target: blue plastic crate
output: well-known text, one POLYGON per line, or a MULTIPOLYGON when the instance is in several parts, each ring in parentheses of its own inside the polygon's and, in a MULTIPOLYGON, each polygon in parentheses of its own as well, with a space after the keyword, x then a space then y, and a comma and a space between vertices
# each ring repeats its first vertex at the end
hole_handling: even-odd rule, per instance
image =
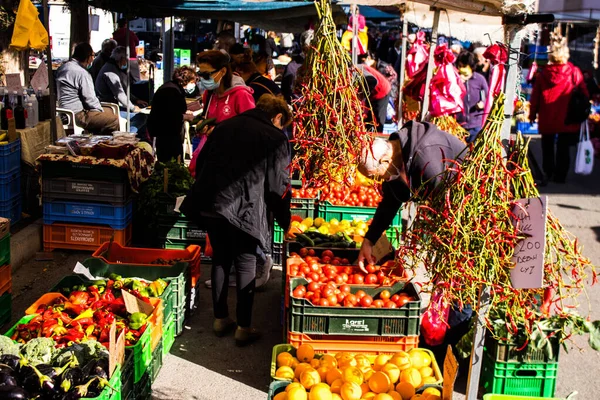
POLYGON ((72 223, 108 225, 112 228, 119 230, 124 229, 132 222, 132 213, 133 209, 131 201, 124 205, 115 205, 107 204, 57 200, 53 201, 45 201, 43 204, 43 212, 44 224, 51 224, 55 222, 68 222, 72 223))
POLYGON ((521 132, 523 134, 538 134, 538 123, 519 122, 517 124, 517 130, 521 132))
POLYGON ((18 139, 6 145, 0 145, 0 174, 4 174, 18 170, 20 170, 21 152, 21 143, 20 139, 18 139))
POLYGON ((5 173, 0 173, 0 201, 7 201, 12 199, 15 197, 20 196, 21 190, 20 169, 11 172, 5 173))
POLYGON ((6 201, 0 200, 0 217, 7 218, 11 220, 11 225, 13 225, 21 219, 21 214, 22 206, 21 201, 21 197, 22 196, 18 195, 6 201))

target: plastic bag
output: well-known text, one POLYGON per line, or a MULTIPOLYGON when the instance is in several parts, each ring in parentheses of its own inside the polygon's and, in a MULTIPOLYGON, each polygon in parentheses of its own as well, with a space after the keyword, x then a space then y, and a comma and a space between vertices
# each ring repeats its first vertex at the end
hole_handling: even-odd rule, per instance
POLYGON ((499 93, 504 91, 506 72, 505 64, 508 60, 508 53, 506 47, 500 44, 494 44, 487 49, 483 54, 484 58, 488 59, 491 65, 491 71, 488 84, 489 84, 489 88, 488 95, 482 118, 482 122, 484 125, 488 115, 491 110, 494 100, 499 93))
POLYGON ((210 242, 208 234, 206 236, 206 242, 205 246, 204 255, 206 257, 212 257, 213 255, 213 250, 211 245, 210 242))
POLYGON ((42 51, 47 48, 49 41, 48 33, 38 17, 39 13, 34 4, 29 0, 21 0, 19 6, 16 17, 10 47, 15 50, 22 51, 30 48, 42 51))
POLYGON ((425 70, 429 56, 428 47, 425 41, 425 34, 423 31, 419 31, 416 35, 416 39, 412 47, 408 50, 406 62, 406 71, 408 78, 412 78, 420 72, 425 70))
POLYGON ((461 80, 458 72, 453 64, 456 58, 452 52, 448 49, 446 44, 442 44, 436 48, 434 56, 436 64, 438 68, 436 73, 433 77, 431 83, 430 110, 431 117, 438 117, 457 113, 464 112, 464 104, 462 99, 466 92, 465 87, 461 80))
POLYGON ((433 346, 441 345, 444 341, 448 326, 448 317, 450 308, 449 303, 445 298, 442 290, 436 290, 433 294, 429 305, 422 318, 421 330, 425 341, 428 345, 433 346))
POLYGON ((591 141, 590 142, 589 131, 587 121, 586 121, 581 124, 579 142, 577 148, 577 153, 575 167, 575 173, 581 175, 589 175, 593 172, 594 158, 594 147, 591 141))

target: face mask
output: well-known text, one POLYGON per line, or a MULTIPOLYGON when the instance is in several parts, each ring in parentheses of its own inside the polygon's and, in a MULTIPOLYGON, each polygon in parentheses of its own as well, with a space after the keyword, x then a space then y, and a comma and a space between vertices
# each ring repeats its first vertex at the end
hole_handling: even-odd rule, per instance
POLYGON ((191 94, 195 91, 196 87, 197 86, 193 83, 188 83, 185 87, 184 89, 187 94, 191 94))
POLYGON ((260 49, 259 45, 251 45, 251 50, 252 48, 253 53, 258 53, 260 49))
POLYGON ((126 63, 125 65, 121 66, 120 65, 121 70, 126 71, 128 66, 126 63))
POLYGON ((87 70, 91 70, 92 66, 92 64, 88 64, 86 67, 87 70))
POLYGON ((200 86, 204 89, 210 91, 215 90, 220 86, 220 82, 215 82, 214 78, 210 77, 209 79, 200 78, 200 86))
POLYGON ((459 69, 459 73, 463 79, 470 79, 473 73, 472 69, 468 66, 467 66, 459 69))

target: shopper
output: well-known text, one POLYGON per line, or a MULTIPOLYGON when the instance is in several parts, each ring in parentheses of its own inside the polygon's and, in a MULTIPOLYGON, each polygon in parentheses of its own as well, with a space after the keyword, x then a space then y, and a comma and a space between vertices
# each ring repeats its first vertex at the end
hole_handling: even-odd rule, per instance
POLYGON ((279 87, 276 83, 262 75, 258 70, 256 65, 252 59, 252 52, 248 49, 238 62, 232 63, 232 70, 244 80, 247 86, 253 89, 253 97, 256 104, 263 94, 280 95, 281 91, 279 87))
POLYGON ((147 102, 138 99, 133 95, 127 96, 127 89, 128 83, 127 74, 128 60, 125 47, 119 46, 114 49, 108 62, 102 68, 95 82, 96 90, 101 101, 118 104, 120 108, 120 113, 121 117, 126 119, 129 113, 131 126, 129 128, 129 132, 134 132, 143 131, 146 123, 146 116, 140 113, 140 109, 148 106, 147 102))
POLYGON ((396 40, 393 47, 389 49, 389 52, 387 57, 387 61, 390 65, 394 66, 394 69, 396 69, 396 73, 399 74, 399 67, 397 70, 395 66, 398 64, 398 66, 400 65, 399 60, 401 59, 402 55, 402 40, 396 40))
POLYGON ((459 54, 456 63, 461 79, 465 85, 466 91, 463 97, 464 112, 456 114, 456 120, 463 128, 469 132, 468 143, 473 142, 483 125, 484 111, 489 89, 488 84, 484 76, 475 71, 477 63, 474 53, 464 51, 459 54))
POLYGON ((156 149, 158 161, 163 162, 167 162, 173 159, 183 158, 183 122, 186 120, 191 121, 193 118, 192 114, 187 114, 187 104, 185 98, 186 94, 193 92, 196 88, 197 75, 193 69, 187 66, 183 66, 175 70, 171 81, 164 84, 159 88, 153 97, 151 111, 148 120, 148 128, 150 136, 156 139, 156 149))
POLYGON ((118 46, 129 47, 129 58, 136 58, 136 48, 139 44, 139 40, 136 34, 127 27, 127 19, 122 18, 118 22, 118 28, 113 34, 113 39, 117 42, 118 46))
POLYGON ((491 71, 491 65, 489 60, 484 57, 484 55, 487 49, 486 47, 476 47, 473 52, 476 58, 476 66, 475 70, 479 73, 484 76, 486 82, 489 82, 489 78, 491 71))
POLYGON ((218 34, 216 39, 214 49, 217 50, 222 50, 229 54, 230 48, 236 44, 236 40, 235 36, 232 32, 228 31, 223 31, 218 34))
POLYGON ((62 65, 56 73, 56 78, 59 107, 73 111, 75 115, 75 124, 94 134, 109 134, 119 129, 119 121, 118 116, 103 109, 99 100, 96 96, 91 75, 88 71, 94 59, 94 53, 92 47, 87 43, 80 43, 75 46, 71 59, 62 65))
POLYGON ((359 65, 357 66, 364 76, 366 81, 368 92, 364 95, 369 99, 372 109, 372 114, 371 116, 370 112, 366 121, 375 123, 377 132, 383 132, 385 123, 387 118, 387 110, 391 89, 391 85, 387 79, 379 72, 374 68, 370 66, 366 63, 369 57, 367 53, 358 56, 359 65), (374 116, 375 121, 372 121, 372 115, 374 116))
POLYGON ((274 63, 272 58, 272 54, 269 53, 270 49, 267 45, 267 42, 264 36, 256 34, 252 34, 250 41, 250 46, 252 50, 253 56, 254 61, 258 68, 259 72, 270 79, 275 80, 276 74, 274 63))
POLYGON ((235 335, 236 344, 242 346, 257 340, 261 336, 251 326, 255 284, 257 245, 266 251, 270 246, 268 212, 273 212, 277 221, 286 232, 289 228, 290 222, 289 159, 287 138, 281 130, 291 122, 291 114, 284 99, 265 94, 258 103, 257 107, 218 125, 210 136, 197 162, 196 183, 182 205, 182 211, 207 229, 213 249, 213 265, 211 274, 213 306, 215 319, 213 327, 216 336, 223 336, 235 328, 236 324, 229 316, 227 301, 230 269, 235 265, 237 280, 237 304, 236 308, 237 328, 235 335))
POLYGON ((94 83, 101 69, 104 65, 109 60, 113 50, 117 47, 117 42, 113 39, 107 39, 103 41, 100 53, 96 57, 93 62, 90 71, 94 83))
POLYGON ((551 180, 557 183, 565 183, 570 165, 570 147, 578 143, 579 124, 569 125, 565 124, 571 96, 576 89, 588 97, 589 95, 583 76, 579 68, 568 62, 570 55, 566 40, 559 36, 554 36, 552 40, 551 51, 548 56, 549 64, 541 71, 536 79, 530 101, 530 113, 529 118, 531 122, 538 120, 538 130, 542 137, 542 161, 545 177, 544 182, 551 180))
POLYGON ((301 35, 300 40, 301 52, 295 56, 289 64, 285 68, 281 84, 281 90, 284 97, 290 105, 297 96, 295 95, 296 89, 296 80, 298 73, 304 62, 306 55, 310 48, 310 45, 314 37, 314 30, 311 29, 307 30, 301 35))

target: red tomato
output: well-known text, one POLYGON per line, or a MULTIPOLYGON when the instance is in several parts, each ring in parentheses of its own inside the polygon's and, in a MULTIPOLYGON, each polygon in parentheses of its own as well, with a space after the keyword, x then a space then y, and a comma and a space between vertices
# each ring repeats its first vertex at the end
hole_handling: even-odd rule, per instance
POLYGON ((336 306, 338 303, 338 299, 336 295, 335 294, 327 297, 327 301, 329 302, 330 306, 336 306))
POLYGON ((400 294, 399 297, 398 301, 396 301, 397 305, 400 307, 404 306, 406 304, 411 301, 413 301, 413 298, 410 296, 406 294, 400 294))
POLYGON ((383 300, 378 299, 373 301, 373 305, 377 308, 383 308, 384 304, 383 300))
POLYGON ((334 295, 334 289, 327 285, 324 285, 321 291, 321 295, 324 297, 328 297, 332 295, 334 295))
POLYGON ((303 265, 301 269, 302 273, 304 273, 306 275, 311 273, 311 270, 309 266, 307 265, 303 265))
POLYGON ((319 282, 323 283, 327 283, 329 280, 329 278, 328 277, 324 275, 320 275, 319 282))
POLYGON ((299 254, 301 257, 305 257, 307 256, 309 252, 308 249, 304 248, 301 248, 299 252, 299 254))
POLYGON ((338 303, 342 303, 344 300, 346 296, 346 293, 342 292, 338 293, 336 295, 338 302, 338 303))
POLYGON ((320 275, 316 272, 314 272, 310 274, 310 279, 311 277, 312 281, 317 282, 320 280, 320 275))
POLYGON ((357 298, 359 300, 366 296, 367 294, 362 290, 358 290, 355 294, 355 295, 357 298))
POLYGON ((351 289, 351 287, 350 286, 346 284, 347 285, 343 285, 339 288, 342 293, 346 293, 346 294, 350 293, 351 289))
POLYGON ((321 285, 319 283, 315 282, 310 282, 308 286, 308 291, 312 292, 316 292, 319 291, 321 285))
POLYGON ((382 282, 386 277, 387 279, 387 276, 384 271, 379 270, 381 271, 377 272, 377 276, 380 282, 382 282))
POLYGON ((306 290, 301 290, 304 288, 302 287, 298 287, 292 292, 292 296, 296 298, 303 298, 306 294, 306 290))
POLYGON ((319 272, 321 269, 320 265, 315 261, 314 261, 309 264, 309 265, 312 272, 319 272))
POLYGON ((342 273, 341 275, 344 283, 347 283, 349 280, 349 275, 345 273, 342 273))
POLYGON ((395 294, 391 296, 390 299, 392 301, 395 303, 397 303, 400 298, 401 297, 397 294, 395 294))
POLYGON ((324 264, 329 264, 331 261, 331 257, 327 256, 324 256, 321 258, 321 262, 324 264))
POLYGON ((377 284, 378 280, 377 276, 374 274, 369 274, 365 277, 364 282, 366 284, 377 284))
POLYGON ((369 307, 371 306, 373 302, 373 298, 371 296, 367 295, 365 295, 365 296, 361 298, 360 303, 363 307, 369 307))
POLYGON ((376 269, 375 265, 368 264, 365 268, 366 268, 367 272, 372 273, 373 273, 377 270, 376 269))
POLYGON ((298 276, 299 271, 299 267, 298 266, 294 266, 290 268, 290 272, 291 276, 298 276))
POLYGON ((346 296, 345 301, 348 300, 352 305, 356 305, 358 302, 358 297, 357 299, 356 295, 350 293, 346 296))
POLYGON ((393 302, 388 300, 384 305, 385 308, 397 308, 397 304, 393 302))
POLYGON ((310 249, 309 248, 308 253, 311 257, 314 257, 315 255, 316 254, 314 249, 310 249))
POLYGON ((335 283, 339 285, 343 284, 344 283, 343 278, 342 276, 338 275, 336 275, 334 279, 335 279, 335 283))
POLYGON ((324 257, 328 257, 333 258, 334 256, 333 252, 330 250, 326 250, 322 252, 321 256, 324 257))
POLYGON ((346 265, 350 264, 349 260, 347 258, 343 258, 342 260, 341 258, 341 263, 342 265, 346 265))
POLYGON ((349 266, 347 267, 345 267, 343 271, 346 274, 351 275, 353 272, 353 268, 349 266))
POLYGON ((334 265, 340 265, 340 261, 335 259, 332 261, 333 266, 334 265))
POLYGON ((327 307, 330 305, 329 302, 326 298, 321 298, 319 304, 320 306, 327 307))
MULTIPOLYGON (((379 298, 385 301, 389 300, 391 296, 390 292, 388 290, 384 290, 379 294, 379 298)), ((310 286, 309 289, 310 291, 310 286)))
POLYGON ((352 278, 353 278, 352 280, 354 284, 362 284, 364 283, 364 279, 363 275, 359 274, 354 274, 352 278))

